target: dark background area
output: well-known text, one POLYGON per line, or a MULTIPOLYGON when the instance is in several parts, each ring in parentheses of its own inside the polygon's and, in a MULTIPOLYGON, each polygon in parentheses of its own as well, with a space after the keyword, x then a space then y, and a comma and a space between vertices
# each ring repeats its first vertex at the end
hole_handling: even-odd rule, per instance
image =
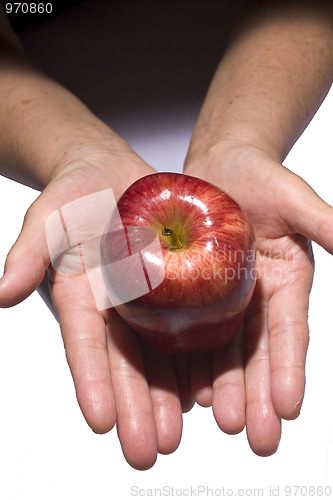
POLYGON ((26 50, 42 69, 70 89, 98 115, 106 118, 127 114, 146 113, 150 110, 175 108, 191 106, 200 107, 215 69, 225 50, 233 20, 239 6, 239 1, 195 0, 171 0, 164 2, 145 0, 91 0, 79 3, 71 1, 71 6, 60 12, 60 1, 58 15, 45 19, 31 30, 27 28, 20 31, 20 36, 26 50))

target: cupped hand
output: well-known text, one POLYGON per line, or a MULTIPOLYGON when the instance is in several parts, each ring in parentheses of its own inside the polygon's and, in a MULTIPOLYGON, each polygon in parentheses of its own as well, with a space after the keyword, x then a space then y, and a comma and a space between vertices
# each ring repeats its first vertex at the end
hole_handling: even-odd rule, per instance
POLYGON ((299 415, 304 395, 305 381, 305 363, 309 337, 307 315, 314 268, 311 239, 333 254, 333 208, 320 199, 308 184, 262 151, 252 146, 231 144, 214 148, 205 156, 187 159, 185 173, 202 178, 217 185, 237 201, 248 212, 253 224, 257 253, 257 282, 253 298, 248 308, 243 328, 236 339, 223 349, 213 355, 194 355, 193 362, 192 384, 197 402, 205 406, 212 405, 216 421, 222 430, 231 434, 239 432, 246 426, 249 444, 255 453, 265 456, 276 452, 281 436, 281 419, 294 419, 299 415))
POLYGON ((21 233, 7 256, 4 275, 0 282, 0 306, 9 307, 23 300, 38 287, 47 271, 53 303, 59 318, 67 358, 74 381, 78 401, 88 425, 97 433, 106 433, 116 424, 119 437, 125 457, 132 467, 145 470, 153 465, 158 453, 170 453, 178 447, 182 432, 182 410, 188 410, 193 403, 189 389, 189 385, 181 374, 186 372, 186 358, 180 360, 158 354, 143 345, 120 318, 113 308, 98 311, 86 273, 61 272, 51 266, 45 230, 45 221, 49 215, 71 201, 111 187, 116 199, 135 180, 154 171, 130 150, 116 154, 104 146, 87 146, 72 155, 72 159, 57 169, 50 182, 26 213, 21 233))

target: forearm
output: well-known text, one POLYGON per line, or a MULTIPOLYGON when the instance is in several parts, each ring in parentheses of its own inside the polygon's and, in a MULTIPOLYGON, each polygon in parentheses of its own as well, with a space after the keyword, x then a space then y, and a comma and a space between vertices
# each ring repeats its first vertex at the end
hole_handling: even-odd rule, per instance
POLYGON ((58 164, 67 160, 66 156, 74 149, 86 145, 110 143, 110 148, 120 140, 108 127, 101 122, 74 96, 55 82, 27 66, 25 67, 19 63, 14 68, 11 60, 10 65, 2 74, 0 78, 0 160, 3 167, 7 169, 6 176, 10 169, 14 178, 17 172, 25 172, 42 187, 48 182, 53 170, 58 164))
POLYGON ((188 161, 218 145, 234 141, 257 146, 281 162, 299 136, 304 130, 322 102, 331 85, 333 76, 333 6, 330 2, 314 1, 304 2, 292 0, 288 2, 280 1, 252 2, 241 18, 232 37, 229 47, 218 68, 211 84, 194 132, 188 154, 188 161))
POLYGON ((87 146, 96 144, 106 148, 110 151, 128 147, 122 140, 94 115, 89 111, 85 105, 70 92, 42 73, 30 63, 19 47, 19 43, 8 29, 3 29, 0 43, 0 173, 40 189, 45 186, 59 165, 71 160, 71 155, 76 154, 87 146))

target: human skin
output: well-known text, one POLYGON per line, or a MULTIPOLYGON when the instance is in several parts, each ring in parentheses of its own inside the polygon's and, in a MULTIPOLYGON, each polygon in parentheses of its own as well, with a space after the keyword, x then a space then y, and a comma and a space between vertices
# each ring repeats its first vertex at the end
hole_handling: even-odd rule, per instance
POLYGON ((313 271, 310 237, 332 253, 332 211, 305 182, 282 167, 281 162, 322 101, 332 81, 332 8, 327 2, 255 2, 261 8, 242 15, 236 31, 208 93, 195 128, 185 164, 186 173, 201 177, 222 187, 249 212, 255 227, 261 270, 270 269, 278 263, 271 255, 282 255, 278 262, 282 277, 280 282, 274 279, 259 280, 256 294, 249 310, 245 329, 229 347, 211 356, 197 355, 172 358, 158 354, 142 344, 112 309, 100 312, 96 309, 86 276, 63 275, 51 268, 44 232, 44 222, 50 213, 71 200, 111 186, 117 198, 135 180, 154 171, 113 131, 92 114, 75 96, 43 74, 26 59, 15 36, 3 17, 0 70, 0 158, 3 174, 41 190, 41 194, 27 212, 21 232, 6 261, 4 277, 0 280, 0 306, 7 307, 16 304, 37 288, 47 271, 80 407, 90 427, 97 433, 108 432, 116 423, 125 458, 134 468, 145 469, 153 466, 158 452, 171 453, 179 444, 182 428, 181 412, 190 409, 195 398, 202 405, 212 405, 217 422, 226 433, 237 433, 246 425, 250 445, 258 455, 269 455, 276 450, 280 437, 280 418, 296 418, 299 413, 304 390, 304 367, 308 336, 306 315, 313 271), (244 342, 247 355, 244 363, 244 342))
POLYGON ((197 401, 204 405, 212 404, 216 420, 223 430, 234 434, 246 425, 249 442, 253 450, 261 455, 274 453, 279 441, 281 432, 281 418, 294 420, 299 414, 304 395, 305 379, 305 360, 309 336, 307 319, 309 295, 313 276, 313 258, 310 240, 314 240, 329 252, 333 253, 333 209, 320 199, 306 182, 282 166, 283 159, 306 127, 327 94, 333 79, 333 5, 328 2, 258 2, 249 3, 213 79, 194 131, 185 164, 185 172, 209 181, 226 190, 249 214, 254 226, 257 249, 258 279, 254 296, 244 327, 243 337, 207 361, 202 355, 199 360, 200 368, 194 370, 194 389, 197 401))

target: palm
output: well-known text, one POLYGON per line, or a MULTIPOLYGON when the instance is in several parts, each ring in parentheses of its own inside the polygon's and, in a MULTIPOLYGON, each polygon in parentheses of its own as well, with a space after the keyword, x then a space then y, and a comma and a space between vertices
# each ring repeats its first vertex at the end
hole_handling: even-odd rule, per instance
MULTIPOLYGON (((153 352, 141 343, 113 309, 98 310, 92 288, 86 273, 77 272, 77 247, 64 254, 67 272, 50 266, 48 272, 53 303, 58 313, 68 361, 73 378, 80 407, 88 423, 94 431, 100 433, 107 432, 116 424, 125 457, 132 466, 141 469, 149 468, 156 459, 157 452, 170 453, 179 445, 182 428, 182 405, 188 408, 191 404, 188 390, 181 402, 172 358, 153 352)), ((78 176, 72 174, 70 184, 75 185, 76 199, 83 200, 85 196, 94 193, 94 212, 93 223, 97 223, 98 213, 103 213, 103 205, 99 211, 99 193, 110 184, 110 180, 104 174, 94 176, 88 187, 80 168, 78 176)), ((50 212, 47 198, 54 197, 57 190, 56 200, 64 205, 72 200, 72 190, 66 177, 64 186, 61 178, 41 196, 40 203, 44 203, 50 212)), ((85 214, 85 201, 77 214, 79 222, 85 214)), ((145 175, 152 172, 150 168, 143 166, 138 173, 145 175)), ((117 189, 120 193, 123 189, 119 184, 117 189)))
MULTIPOLYGON (((236 155, 228 169, 221 172, 213 162, 203 171, 200 166, 188 170, 189 174, 196 175, 216 184, 227 191, 248 213, 253 223, 257 254, 256 264, 258 277, 254 295, 247 311, 243 332, 227 347, 215 355, 211 396, 205 398, 199 393, 197 400, 203 399, 206 404, 211 400, 217 424, 225 431, 231 433, 238 432, 246 425, 249 442, 254 451, 261 455, 271 454, 276 450, 280 437, 281 427, 280 418, 296 418, 299 413, 303 397, 305 380, 304 371, 308 337, 307 314, 309 294, 313 275, 313 260, 310 240, 298 233, 297 218, 293 221, 292 205, 285 196, 291 188, 297 189, 298 178, 259 152, 250 151, 244 164, 244 154, 240 155, 243 164, 238 163, 236 155)), ((301 196, 303 187, 300 183, 298 196, 301 196)))
MULTIPOLYGON (((77 161, 60 170, 27 212, 21 234, 7 257, 5 278, 7 282, 0 298, 1 305, 12 305, 23 299, 39 285, 47 267, 53 304, 58 314, 67 357, 72 374, 79 404, 88 423, 94 431, 100 433, 109 431, 116 423, 121 444, 126 458, 133 467, 144 469, 153 465, 157 452, 170 453, 178 446, 182 429, 181 406, 191 407, 191 399, 186 388, 183 392, 185 399, 180 396, 172 359, 152 352, 142 345, 113 309, 98 310, 87 274, 77 271, 76 248, 62 254, 70 271, 65 272, 62 267, 50 266, 50 256, 45 237, 45 222, 50 214, 64 212, 63 207, 74 200, 80 200, 92 193, 99 193, 111 186, 116 198, 137 178, 154 172, 154 170, 133 154, 113 157, 112 153, 99 148, 95 151, 85 151, 83 161, 77 161)), ((90 212, 82 210, 77 214, 79 223, 90 212)), ((51 228, 50 234, 59 234, 51 228)))

